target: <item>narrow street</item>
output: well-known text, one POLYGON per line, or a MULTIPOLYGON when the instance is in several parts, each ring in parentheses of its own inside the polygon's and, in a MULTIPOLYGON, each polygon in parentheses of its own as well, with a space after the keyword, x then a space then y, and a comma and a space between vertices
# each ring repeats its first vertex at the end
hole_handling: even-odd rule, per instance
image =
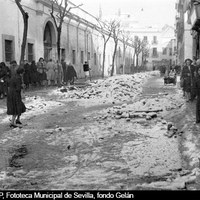
MULTIPOLYGON (((8 127, 9 118, 6 114, 6 107, 5 100, 1 101, 0 124, 0 190, 6 189, 35 190, 39 189, 96 190, 115 190, 132 189, 143 190, 149 189, 174 190, 199 189, 199 140, 200 126, 195 124, 195 102, 186 104, 179 85, 164 85, 163 78, 158 75, 152 75, 142 86, 142 91, 138 93, 132 101, 110 101, 95 104, 96 100, 89 99, 85 101, 65 98, 65 93, 54 88, 27 92, 25 103, 28 109, 22 117, 22 122, 26 125, 21 129, 17 128, 12 130, 8 127), (31 102, 35 101, 34 106, 31 102)), ((87 87, 83 90, 87 91, 87 87)))

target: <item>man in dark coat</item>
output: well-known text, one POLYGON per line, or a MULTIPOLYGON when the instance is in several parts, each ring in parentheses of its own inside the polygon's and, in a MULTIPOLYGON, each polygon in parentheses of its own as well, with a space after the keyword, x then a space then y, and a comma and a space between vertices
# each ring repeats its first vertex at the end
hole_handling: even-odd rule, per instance
POLYGON ((90 73, 90 69, 89 65, 87 61, 86 60, 83 66, 83 70, 85 74, 85 79, 86 81, 89 76, 91 81, 90 73))

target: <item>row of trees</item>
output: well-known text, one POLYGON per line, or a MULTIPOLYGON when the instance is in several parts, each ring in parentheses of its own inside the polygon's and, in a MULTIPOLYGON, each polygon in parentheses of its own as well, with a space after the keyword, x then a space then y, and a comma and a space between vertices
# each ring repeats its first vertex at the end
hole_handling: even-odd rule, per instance
MULTIPOLYGON (((111 76, 113 76, 114 71, 115 61, 118 44, 119 41, 122 41, 123 45, 123 74, 125 71, 125 66, 126 50, 128 46, 132 47, 134 52, 133 57, 133 65, 135 65, 135 60, 136 62, 136 67, 140 66, 139 65, 139 57, 141 53, 141 57, 142 61, 141 63, 142 67, 144 65, 149 54, 149 52, 148 41, 144 39, 142 40, 138 37, 134 37, 133 39, 132 35, 129 32, 123 31, 121 25, 120 21, 114 19, 110 21, 103 21, 99 19, 97 19, 98 22, 100 27, 100 31, 98 31, 102 34, 103 42, 104 40, 103 51, 102 72, 102 77, 104 77, 105 60, 105 56, 106 48, 107 43, 111 37, 113 38, 115 46, 114 45, 114 50, 112 58, 112 63, 111 76)), ((97 30, 99 30, 99 27, 97 27, 97 30)))
MULTIPOLYGON (((134 51, 133 61, 137 60, 136 61, 136 67, 138 67, 139 62, 139 55, 142 54, 142 66, 145 61, 149 51, 148 46, 148 42, 137 37, 132 38, 130 34, 125 31, 122 31, 121 22, 115 19, 108 21, 103 21, 97 18, 98 26, 96 26, 96 30, 99 31, 102 36, 103 40, 103 48, 102 71, 102 77, 104 77, 105 69, 105 58, 106 46, 110 38, 113 38, 114 42, 114 50, 112 58, 111 76, 113 76, 114 72, 115 60, 119 41, 122 41, 123 45, 123 74, 125 67, 125 60, 126 50, 128 46, 132 47, 134 51)), ((54 22, 57 32, 57 52, 59 62, 60 60, 60 51, 62 28, 63 23, 65 17, 69 16, 71 10, 79 7, 83 5, 81 4, 77 6, 69 7, 69 0, 50 0, 51 5, 51 9, 50 14, 54 22)), ((15 0, 16 3, 23 16, 24 26, 23 38, 21 48, 21 52, 20 63, 24 62, 26 44, 28 28, 28 14, 23 8, 21 4, 21 0, 15 0)))

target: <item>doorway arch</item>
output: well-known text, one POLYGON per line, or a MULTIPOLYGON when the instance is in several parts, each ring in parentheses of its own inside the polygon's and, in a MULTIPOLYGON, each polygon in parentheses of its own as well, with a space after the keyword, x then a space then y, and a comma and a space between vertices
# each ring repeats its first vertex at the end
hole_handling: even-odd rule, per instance
POLYGON ((44 60, 47 61, 51 58, 54 57, 54 50, 56 46, 56 32, 54 26, 52 22, 48 20, 45 25, 43 38, 44 50, 44 60))

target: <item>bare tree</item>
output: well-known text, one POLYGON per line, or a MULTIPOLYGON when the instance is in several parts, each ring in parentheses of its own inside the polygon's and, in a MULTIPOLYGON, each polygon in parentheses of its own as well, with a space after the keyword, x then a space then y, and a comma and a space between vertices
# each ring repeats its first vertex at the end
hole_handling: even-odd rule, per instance
POLYGON ((57 32, 57 49, 58 59, 60 62, 60 47, 61 39, 62 27, 64 20, 65 17, 69 14, 70 10, 75 9, 73 8, 78 8, 83 5, 81 4, 77 6, 72 6, 68 8, 69 2, 69 0, 50 0, 51 4, 51 16, 53 19, 57 32), (56 9, 56 13, 55 15, 55 11, 56 9))
POLYGON ((117 49, 119 39, 121 32, 120 22, 115 20, 112 20, 110 23, 110 28, 112 31, 112 35, 114 42, 115 46, 114 44, 114 50, 112 58, 112 65, 111 72, 111 76, 113 76, 114 72, 114 66, 115 60, 117 49))
POLYGON ((21 1, 22 0, 15 0, 15 2, 19 9, 23 17, 24 26, 23 37, 21 47, 21 53, 20 60, 20 64, 22 64, 24 60, 26 47, 27 38, 28 26, 28 19, 29 17, 27 12, 24 12, 26 11, 22 8, 21 1))
POLYGON ((111 27, 105 22, 100 21, 100 17, 99 19, 97 19, 99 25, 99 29, 98 30, 102 36, 103 40, 103 52, 102 67, 102 78, 104 78, 105 64, 105 55, 107 42, 108 42, 112 34, 112 30, 110 29, 111 27))
POLYGON ((139 38, 139 37, 136 36, 134 39, 133 43, 134 51, 134 61, 136 57, 136 68, 138 68, 139 60, 139 56, 142 51, 142 42, 139 38))
POLYGON ((142 60, 141 64, 144 69, 146 62, 146 60, 147 56, 148 58, 149 52, 148 41, 144 39, 143 38, 142 45, 142 52, 141 50, 142 56, 142 60))
POLYGON ((121 36, 122 34, 123 48, 123 75, 125 72, 125 68, 126 62, 125 64, 126 54, 126 50, 128 46, 128 42, 130 41, 131 37, 129 32, 122 31, 121 36))

